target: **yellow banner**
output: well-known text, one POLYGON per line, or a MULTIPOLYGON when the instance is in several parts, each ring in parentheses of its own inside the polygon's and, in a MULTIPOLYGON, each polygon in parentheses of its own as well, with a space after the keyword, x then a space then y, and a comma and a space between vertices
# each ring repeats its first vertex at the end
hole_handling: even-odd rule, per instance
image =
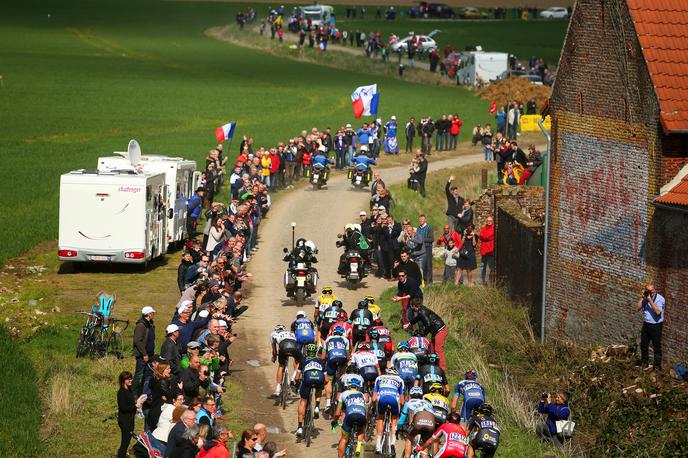
MULTIPOLYGON (((540 129, 537 122, 541 117, 540 115, 522 115, 520 118, 520 130, 524 132, 533 131, 539 131, 540 129)), ((551 130, 551 119, 549 115, 544 119, 543 124, 546 129, 551 130)))

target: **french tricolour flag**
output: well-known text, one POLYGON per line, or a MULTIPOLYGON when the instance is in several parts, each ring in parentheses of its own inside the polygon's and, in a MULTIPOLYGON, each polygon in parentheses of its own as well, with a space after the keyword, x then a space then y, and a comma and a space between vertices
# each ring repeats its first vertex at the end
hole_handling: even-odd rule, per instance
POLYGON ((233 137, 236 126, 236 122, 232 122, 219 127, 215 131, 215 135, 218 142, 222 142, 229 139, 232 139, 233 137))
POLYGON ((357 119, 364 115, 369 116, 376 115, 378 111, 379 95, 376 84, 358 87, 352 94, 352 102, 355 118, 357 119))

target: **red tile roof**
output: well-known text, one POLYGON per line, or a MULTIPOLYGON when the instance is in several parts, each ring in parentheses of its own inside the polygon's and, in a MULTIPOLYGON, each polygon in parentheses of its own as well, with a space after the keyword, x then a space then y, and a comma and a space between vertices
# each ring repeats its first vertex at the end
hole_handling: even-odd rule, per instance
POLYGON ((627 0, 629 9, 660 105, 660 120, 666 133, 688 133, 688 0, 627 0))
POLYGON ((682 178, 682 180, 667 192, 663 195, 655 199, 655 202, 663 204, 672 205, 677 205, 684 206, 688 207, 688 174, 682 178))

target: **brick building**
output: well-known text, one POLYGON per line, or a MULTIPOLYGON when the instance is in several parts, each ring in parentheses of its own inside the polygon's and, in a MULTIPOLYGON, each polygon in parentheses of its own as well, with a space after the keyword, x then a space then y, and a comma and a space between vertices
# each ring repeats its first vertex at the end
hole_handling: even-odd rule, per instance
POLYGON ((593 342, 625 342, 638 336, 642 317, 634 309, 645 282, 654 283, 667 300, 663 347, 665 356, 673 360, 686 358, 688 351, 688 178, 688 116, 688 3, 684 0, 579 0, 574 9, 562 52, 550 105, 552 124, 550 220, 548 250, 549 256, 546 295, 546 335, 593 342))

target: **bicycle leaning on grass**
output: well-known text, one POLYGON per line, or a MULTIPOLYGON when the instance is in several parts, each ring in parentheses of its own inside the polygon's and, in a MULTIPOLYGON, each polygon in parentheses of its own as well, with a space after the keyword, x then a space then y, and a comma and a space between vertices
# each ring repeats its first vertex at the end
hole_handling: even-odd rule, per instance
POLYGON ((122 334, 127 328, 129 324, 129 320, 121 320, 116 318, 106 317, 101 313, 95 312, 77 311, 76 313, 82 314, 87 316, 87 321, 81 329, 77 345, 76 354, 77 358, 88 356, 95 357, 114 356, 119 359, 123 359, 123 345, 122 334))

